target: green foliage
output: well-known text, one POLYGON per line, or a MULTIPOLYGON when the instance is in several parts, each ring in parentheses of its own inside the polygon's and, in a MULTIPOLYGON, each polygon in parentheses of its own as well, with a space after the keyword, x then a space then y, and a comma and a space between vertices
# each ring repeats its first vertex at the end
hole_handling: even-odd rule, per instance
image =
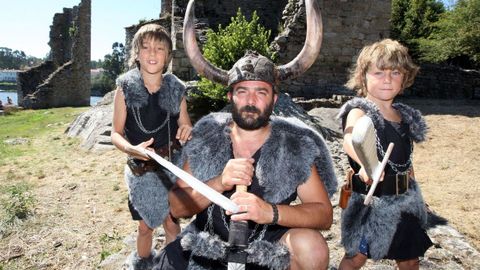
POLYGON ((420 48, 422 55, 421 60, 439 63, 446 62, 469 68, 480 68, 480 0, 460 0, 453 9, 445 13, 435 25, 435 30, 429 35, 419 40, 420 48))
POLYGON ((391 28, 391 37, 406 45, 409 49, 410 54, 414 57, 418 57, 418 39, 430 35, 435 28, 435 23, 445 11, 443 3, 433 0, 393 0, 392 3, 391 28))
POLYGON ((73 38, 76 34, 78 30, 76 26, 74 25, 73 25, 68 29, 69 35, 69 36, 73 38))
POLYGON ((121 250, 122 238, 119 234, 115 229, 111 235, 105 233, 101 235, 100 240, 99 238, 102 247, 102 251, 100 253, 100 263, 104 260, 109 256, 121 250))
POLYGON ((115 89, 115 80, 112 79, 108 76, 103 73, 102 74, 94 78, 92 78, 91 83, 91 91, 92 95, 98 96, 102 96, 111 91, 115 89))
POLYGON ((125 48, 123 44, 118 42, 112 43, 112 53, 105 55, 103 62, 100 59, 99 62, 91 62, 91 65, 100 63, 104 71, 101 75, 93 79, 91 83, 91 91, 96 94, 102 95, 115 89, 115 81, 118 76, 125 71, 125 48))
MULTIPOLYGON (((241 58, 247 50, 254 50, 267 57, 274 58, 273 54, 269 48, 269 40, 271 32, 259 24, 259 18, 255 11, 252 15, 251 21, 248 21, 239 8, 236 17, 232 18, 230 24, 224 28, 220 25, 217 33, 210 29, 206 33, 206 42, 203 47, 203 54, 207 60, 218 67, 228 71, 237 60, 241 58)), ((210 109, 216 110, 222 107, 226 104, 226 96, 227 88, 212 82, 202 77, 198 85, 202 93, 192 94, 194 98, 202 102, 206 102, 201 106, 214 106, 210 109)))
POLYGON ((99 59, 100 60, 94 60, 90 61, 90 67, 91 69, 95 69, 103 67, 103 60, 99 59))
POLYGON ((1 199, 0 205, 3 210, 2 223, 7 224, 13 224, 17 220, 21 220, 26 219, 29 215, 33 214, 33 210, 36 200, 34 196, 30 191, 30 186, 25 183, 14 184, 16 185, 7 186, 2 190, 6 197, 1 199))
POLYGON ((26 67, 33 66, 38 64, 43 60, 38 58, 26 55, 25 52, 4 47, 0 47, 0 69, 22 69, 26 67))
POLYGON ((112 53, 107 55, 105 55, 103 63, 104 74, 109 78, 114 81, 124 70, 125 69, 124 65, 125 59, 125 48, 123 44, 121 43, 116 42, 112 44, 112 53))

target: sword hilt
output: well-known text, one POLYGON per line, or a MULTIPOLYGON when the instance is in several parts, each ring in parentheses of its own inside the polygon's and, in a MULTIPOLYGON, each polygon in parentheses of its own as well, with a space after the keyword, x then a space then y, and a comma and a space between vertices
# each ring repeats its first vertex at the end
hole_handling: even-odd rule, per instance
MULTIPOLYGON (((228 255, 227 259, 228 263, 228 270, 239 269, 245 269, 245 265, 247 262, 247 254, 245 249, 248 245, 248 221, 231 221, 229 229, 229 237, 228 241, 229 245, 228 255)), ((236 191, 247 191, 247 185, 236 185, 236 191)))

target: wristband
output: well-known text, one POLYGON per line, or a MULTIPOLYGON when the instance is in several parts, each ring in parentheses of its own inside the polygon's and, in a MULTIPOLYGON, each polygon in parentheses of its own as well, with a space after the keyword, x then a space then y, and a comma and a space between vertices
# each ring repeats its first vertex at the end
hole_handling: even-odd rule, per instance
POLYGON ((277 225, 278 223, 279 216, 278 211, 277 205, 275 204, 271 204, 273 212, 273 218, 271 223, 269 224, 272 225, 277 225))

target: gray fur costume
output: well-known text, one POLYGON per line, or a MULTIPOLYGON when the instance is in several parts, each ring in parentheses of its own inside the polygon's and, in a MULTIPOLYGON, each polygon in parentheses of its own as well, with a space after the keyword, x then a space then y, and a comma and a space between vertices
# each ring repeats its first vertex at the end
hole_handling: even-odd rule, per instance
MULTIPOLYGON (((413 215, 418 218, 422 227, 425 228, 427 223, 427 213, 420 189, 416 181, 412 181, 407 192, 398 196, 394 195, 388 196, 374 197, 371 206, 365 206, 363 203, 365 195, 353 192, 347 207, 342 213, 342 243, 345 247, 347 256, 352 256, 357 253, 362 238, 364 236, 369 246, 369 254, 373 260, 383 259, 387 254, 399 222, 400 222, 402 213, 408 213, 413 215)), ((415 142, 421 142, 425 140, 427 129, 426 124, 420 112, 406 105, 399 103, 394 103, 393 107, 400 112, 403 122, 409 125, 409 137, 415 142)), ((363 98, 354 98, 342 106, 338 117, 343 120, 353 108, 358 108, 365 112, 372 120, 378 133, 382 131, 385 124, 382 116, 377 107, 374 103, 363 98)))
MULTIPOLYGON (((167 173, 169 180, 164 177, 160 177, 156 172, 147 172, 141 176, 137 176, 133 175, 129 167, 125 165, 125 178, 129 191, 129 197, 133 205, 145 222, 151 229, 161 225, 169 211, 168 207, 168 192, 169 188, 172 184, 174 177, 167 173)), ((118 78, 116 82, 118 86, 122 88, 125 96, 127 108, 139 107, 146 106, 148 102, 148 93, 145 88, 139 69, 132 69, 118 78)), ((185 92, 185 86, 174 74, 164 74, 162 84, 159 91, 158 100, 159 106, 174 115, 180 114, 180 105, 185 92)))
MULTIPOLYGON (((296 192, 297 187, 306 181, 310 175, 312 165, 314 163, 330 197, 336 191, 337 183, 330 154, 325 143, 320 135, 302 122, 295 118, 272 117, 271 116, 271 134, 261 149, 262 153, 257 163, 255 173, 260 185, 265 188, 264 200, 271 203, 278 203, 284 200, 296 192)), ((212 113, 199 121, 194 127, 192 140, 188 142, 182 153, 182 160, 188 160, 193 175, 202 181, 206 181, 221 174, 232 153, 230 134, 231 113, 212 113)), ((225 259, 228 243, 224 242, 216 235, 212 235, 208 232, 202 232, 203 228, 197 228, 193 221, 181 234, 182 239, 181 243, 184 250, 190 250, 193 254, 212 259, 225 259)), ((279 243, 274 243, 263 240, 255 240, 249 244, 247 251, 249 262, 275 269, 285 269, 289 264, 289 253, 287 248, 279 243)), ((204 269, 191 259, 188 269, 204 269)))

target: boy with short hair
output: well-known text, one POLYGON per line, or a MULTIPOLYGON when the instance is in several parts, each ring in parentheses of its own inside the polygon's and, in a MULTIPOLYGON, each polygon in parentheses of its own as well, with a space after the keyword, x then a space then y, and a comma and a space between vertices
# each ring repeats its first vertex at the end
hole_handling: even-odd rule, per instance
POLYGON ((144 149, 152 150, 165 157, 171 159, 178 140, 182 144, 191 138, 192 125, 187 110, 187 106, 185 98, 185 85, 173 74, 163 74, 171 60, 172 42, 168 34, 164 28, 155 24, 148 24, 141 27, 134 36, 129 64, 133 69, 122 75, 117 80, 117 88, 114 100, 114 110, 112 132, 111 136, 113 144, 120 150, 128 154, 128 161, 125 170, 125 176, 129 191, 129 208, 133 219, 139 221, 137 241, 137 251, 134 255, 132 265, 134 269, 151 269, 153 261, 152 243, 153 229, 163 223, 167 243, 173 240, 180 230, 179 226, 169 213, 168 198, 167 193, 173 183, 164 168, 152 160, 144 153, 144 149))

